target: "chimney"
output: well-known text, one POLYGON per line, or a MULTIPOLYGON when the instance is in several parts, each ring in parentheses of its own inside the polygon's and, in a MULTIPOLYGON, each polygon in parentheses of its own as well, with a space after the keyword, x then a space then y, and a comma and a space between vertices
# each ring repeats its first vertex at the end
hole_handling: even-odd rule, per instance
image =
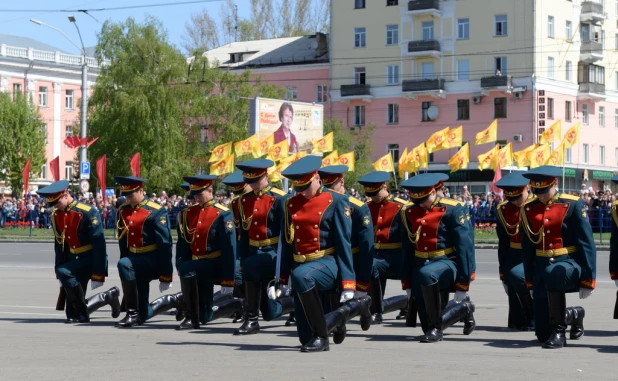
POLYGON ((321 57, 326 54, 327 54, 329 50, 328 47, 328 39, 327 35, 323 33, 317 32, 316 35, 317 46, 316 51, 316 57, 321 57))

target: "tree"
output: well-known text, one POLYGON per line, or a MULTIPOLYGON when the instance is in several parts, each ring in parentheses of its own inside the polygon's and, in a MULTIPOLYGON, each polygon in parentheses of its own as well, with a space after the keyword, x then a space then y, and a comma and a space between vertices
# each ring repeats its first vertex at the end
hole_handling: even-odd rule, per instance
POLYGON ((38 169, 45 163, 45 141, 46 131, 40 121, 40 116, 37 109, 33 106, 33 102, 19 92, 15 92, 12 96, 7 93, 0 93, 0 181, 4 182, 11 187, 13 196, 21 197, 23 188, 22 172, 29 157, 31 158, 31 174, 38 173, 38 169))

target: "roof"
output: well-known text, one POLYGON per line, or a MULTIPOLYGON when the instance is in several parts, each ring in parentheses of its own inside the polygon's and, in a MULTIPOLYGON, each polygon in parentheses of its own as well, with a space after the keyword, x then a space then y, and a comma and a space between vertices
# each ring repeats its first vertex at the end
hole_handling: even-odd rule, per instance
POLYGON ((233 68, 243 68, 308 64, 329 63, 328 44, 328 36, 321 33, 308 36, 291 37, 249 41, 235 42, 213 49, 204 53, 210 62, 218 62, 220 67, 233 68), (235 62, 230 59, 234 55, 235 62))
POLYGON ((37 50, 50 51, 57 51, 69 54, 71 54, 61 49, 30 38, 10 35, 0 34, 0 44, 4 44, 9 46, 25 48, 32 48, 37 50))

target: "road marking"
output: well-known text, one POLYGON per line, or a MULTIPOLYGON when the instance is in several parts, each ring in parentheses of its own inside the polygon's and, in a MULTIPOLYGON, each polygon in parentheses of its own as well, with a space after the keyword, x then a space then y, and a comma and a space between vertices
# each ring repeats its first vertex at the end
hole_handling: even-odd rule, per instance
POLYGON ((0 310, 0 314, 19 315, 28 315, 47 316, 52 316, 61 318, 65 315, 59 314, 54 314, 36 313, 16 312, 1 312, 0 310))
POLYGON ((43 306, 27 306, 9 305, 0 305, 0 308, 24 308, 43 309, 55 309, 55 307, 43 306))
POLYGON ((51 266, 22 266, 16 265, 18 266, 12 265, 0 265, 0 268, 6 268, 8 269, 13 268, 32 269, 52 269, 55 267, 51 266))
POLYGON ((0 253, 0 256, 20 256, 23 254, 19 253, 0 253))

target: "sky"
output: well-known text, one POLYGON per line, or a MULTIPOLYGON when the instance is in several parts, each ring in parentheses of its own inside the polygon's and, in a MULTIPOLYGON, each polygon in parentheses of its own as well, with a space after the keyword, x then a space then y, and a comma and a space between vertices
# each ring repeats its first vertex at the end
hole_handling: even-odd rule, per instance
MULTIPOLYGON (((184 25, 192 13, 201 12, 204 8, 212 14, 215 19, 219 20, 219 10, 224 1, 213 0, 203 3, 107 11, 90 12, 99 22, 87 15, 79 12, 67 13, 59 13, 35 11, 19 12, 9 12, 5 10, 54 10, 89 9, 172 3, 177 3, 190 0, 58 0, 54 1, 44 0, 29 0, 25 1, 0 1, 0 34, 12 35, 31 38, 48 44, 73 54, 80 54, 79 50, 60 33, 49 28, 28 21, 33 18, 55 27, 61 30, 78 45, 80 45, 78 32, 68 19, 71 14, 76 17, 85 47, 95 46, 97 41, 96 36, 105 20, 123 21, 132 16, 140 23, 149 15, 158 18, 167 30, 170 42, 180 48, 184 31, 184 25)), ((239 17, 247 17, 249 13, 249 0, 234 0, 238 7, 239 17)))

